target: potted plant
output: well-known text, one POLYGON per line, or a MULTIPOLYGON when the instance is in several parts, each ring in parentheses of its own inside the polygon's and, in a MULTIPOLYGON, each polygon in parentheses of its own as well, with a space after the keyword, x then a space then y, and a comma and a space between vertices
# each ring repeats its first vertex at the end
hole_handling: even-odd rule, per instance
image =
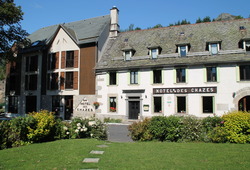
POLYGON ((100 103, 98 102, 94 102, 93 104, 97 110, 98 106, 99 108, 100 103))

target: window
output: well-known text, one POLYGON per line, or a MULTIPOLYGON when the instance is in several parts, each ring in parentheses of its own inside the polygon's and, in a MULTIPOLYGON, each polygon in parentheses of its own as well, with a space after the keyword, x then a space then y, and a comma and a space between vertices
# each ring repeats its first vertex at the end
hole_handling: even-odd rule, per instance
POLYGON ((132 54, 131 56, 131 51, 124 51, 125 59, 126 61, 131 60, 132 54))
POLYGON ((202 97, 203 99, 203 113, 213 113, 213 109, 214 111, 213 106, 213 97, 211 96, 204 96, 202 97))
POLYGON ((179 53, 180 56, 183 57, 187 56, 187 46, 186 45, 184 46, 180 46, 178 47, 179 53))
POLYGON ((74 51, 67 51, 66 56, 66 67, 68 68, 69 67, 73 67, 74 65, 74 51))
POLYGON ((38 56, 32 56, 30 57, 26 57, 26 72, 32 72, 37 71, 38 67, 38 56))
POLYGON ((25 90, 37 90, 37 75, 36 74, 33 74, 29 75, 25 75, 25 90))
POLYGON ((152 59, 156 59, 158 54, 158 49, 157 48, 153 48, 152 50, 151 48, 151 55, 152 59))
POLYGON ((73 89, 73 72, 66 72, 65 86, 66 89, 73 89))
POLYGON ((116 112, 116 105, 117 101, 116 103, 116 97, 110 97, 109 100, 109 111, 112 112, 116 112))
POLYGON ((177 99, 177 112, 180 113, 186 113, 186 97, 184 96, 178 96, 177 99))
POLYGON ((162 111, 162 97, 154 97, 154 112, 157 113, 161 113, 162 111))
POLYGON ((248 80, 249 82, 250 78, 250 65, 243 65, 239 67, 240 69, 240 79, 241 81, 245 81, 248 80))
POLYGON ((8 112, 11 113, 18 113, 18 97, 16 96, 9 96, 8 99, 8 112))
POLYGON ((216 82, 217 80, 217 68, 215 67, 208 67, 206 68, 207 78, 207 82, 216 82))
POLYGON ((209 43, 209 50, 211 54, 211 55, 215 55, 218 54, 219 48, 219 43, 209 43))
POLYGON ((116 72, 110 72, 109 75, 109 85, 116 85, 116 78, 117 80, 116 76, 116 72))
POLYGON ((154 84, 158 83, 162 83, 162 70, 153 70, 153 82, 154 84))
POLYGON ((58 90, 58 86, 59 88, 58 83, 58 73, 50 73, 52 74, 48 74, 48 85, 47 89, 50 90, 58 90))
POLYGON ((49 56, 48 61, 48 70, 51 70, 56 69, 56 53, 53 53, 49 54, 48 58, 49 56))
POLYGON ((245 47, 246 51, 250 51, 250 40, 246 41, 245 42, 245 47))
POLYGON ((130 84, 138 84, 138 71, 131 71, 130 74, 130 84))
POLYGON ((179 83, 185 83, 186 81, 186 69, 184 68, 178 68, 180 69, 176 69, 176 82, 179 83))

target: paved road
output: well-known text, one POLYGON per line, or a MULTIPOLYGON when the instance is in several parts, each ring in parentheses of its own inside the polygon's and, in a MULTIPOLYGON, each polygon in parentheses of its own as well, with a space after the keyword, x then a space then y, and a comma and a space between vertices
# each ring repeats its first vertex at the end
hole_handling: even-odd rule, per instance
POLYGON ((122 124, 108 124, 108 141, 115 142, 133 142, 133 141, 129 135, 128 137, 129 132, 127 128, 128 128, 128 125, 122 124))

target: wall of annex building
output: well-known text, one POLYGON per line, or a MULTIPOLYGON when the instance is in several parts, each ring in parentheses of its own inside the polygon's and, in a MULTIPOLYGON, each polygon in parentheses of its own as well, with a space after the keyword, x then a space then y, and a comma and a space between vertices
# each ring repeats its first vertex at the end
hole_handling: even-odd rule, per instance
POLYGON ((152 84, 152 70, 139 70, 138 77, 138 84, 132 85, 129 82, 129 70, 117 72, 117 85, 109 85, 109 72, 98 73, 97 78, 97 96, 98 100, 101 104, 99 108, 99 114, 103 116, 128 118, 128 108, 127 104, 128 94, 122 92, 125 90, 145 89, 145 92, 135 95, 140 96, 141 102, 141 117, 150 117, 156 115, 168 115, 177 114, 177 96, 186 96, 186 114, 193 115, 200 117, 212 116, 214 112, 217 115, 221 115, 228 111, 237 109, 235 106, 234 93, 249 86, 250 82, 244 81, 239 81, 239 72, 236 64, 229 65, 217 65, 217 82, 206 82, 206 70, 204 66, 191 66, 186 68, 186 75, 187 81, 184 83, 176 83, 175 67, 162 69, 162 83, 156 84, 152 84), (199 93, 177 94, 153 94, 153 88, 184 88, 186 87, 217 87, 217 93, 199 93), (203 105, 202 98, 204 96, 213 97, 213 113, 203 113, 202 106, 203 105), (153 104, 154 96, 162 96, 162 113, 154 113, 153 108, 153 104), (109 107, 109 97, 116 97, 117 101, 117 112, 110 112, 109 107), (149 111, 144 111, 143 105, 149 105, 149 111))

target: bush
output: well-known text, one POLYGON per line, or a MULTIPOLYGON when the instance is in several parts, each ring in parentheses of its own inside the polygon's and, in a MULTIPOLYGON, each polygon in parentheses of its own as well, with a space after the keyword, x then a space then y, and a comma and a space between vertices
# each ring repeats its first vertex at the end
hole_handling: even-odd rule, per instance
POLYGON ((212 132, 214 130, 214 128, 221 126, 223 121, 224 120, 220 117, 216 116, 212 117, 207 117, 202 119, 203 133, 203 141, 206 142, 213 142, 211 141, 217 142, 218 139, 217 137, 213 136, 216 138, 217 138, 217 139, 211 139, 211 136, 213 132, 215 136, 217 130, 220 130, 217 128, 216 131, 212 132))
POLYGON ((147 118, 142 121, 138 122, 134 122, 133 124, 129 125, 128 129, 130 133, 131 134, 129 134, 134 141, 148 141, 152 140, 153 137, 149 130, 149 126, 151 119, 147 118))
POLYGON ((238 112, 232 112, 228 114, 222 116, 223 121, 224 119, 224 124, 223 128, 224 128, 228 135, 227 138, 229 142, 234 143, 249 143, 250 141, 250 113, 240 111, 238 112))
POLYGON ((35 124, 31 126, 28 126, 28 139, 32 142, 41 142, 54 140, 56 135, 56 121, 55 117, 52 112, 50 112, 46 110, 41 110, 43 111, 30 113, 30 115, 34 118, 35 124))
POLYGON ((179 133, 180 123, 180 117, 172 116, 167 117, 159 116, 155 116, 157 117, 153 117, 150 123, 149 128, 150 131, 153 136, 153 138, 162 141, 178 141, 180 137, 178 131, 179 133))
POLYGON ((179 134, 181 137, 181 141, 189 142, 190 141, 202 141, 204 136, 203 131, 202 121, 201 120, 191 116, 186 116, 188 117, 182 117, 182 120, 180 122, 181 125, 179 134))

